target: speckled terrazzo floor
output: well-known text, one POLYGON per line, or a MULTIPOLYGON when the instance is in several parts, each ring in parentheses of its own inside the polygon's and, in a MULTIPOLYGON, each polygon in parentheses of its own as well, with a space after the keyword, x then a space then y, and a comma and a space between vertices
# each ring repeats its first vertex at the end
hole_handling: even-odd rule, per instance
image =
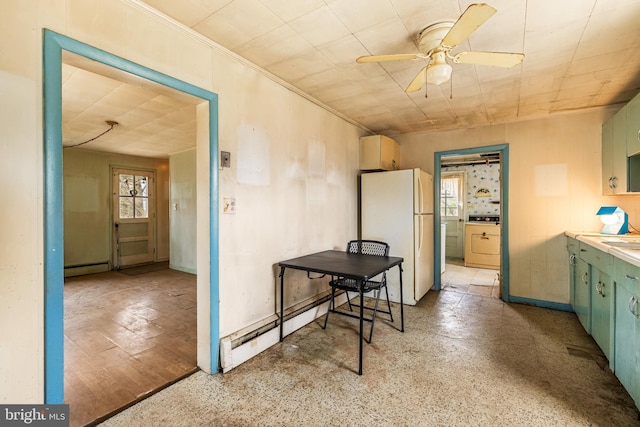
POLYGON ((364 347, 364 376, 357 376, 357 320, 335 315, 330 318, 327 330, 321 329, 321 319, 303 328, 248 362, 227 373, 212 376, 199 372, 177 383, 106 421, 103 426, 464 426, 627 426, 640 425, 632 400, 608 368, 594 341, 584 332, 574 314, 520 305, 506 304, 497 299, 453 290, 431 291, 414 307, 405 307, 406 331, 402 334, 387 323, 376 323, 373 343, 364 347))

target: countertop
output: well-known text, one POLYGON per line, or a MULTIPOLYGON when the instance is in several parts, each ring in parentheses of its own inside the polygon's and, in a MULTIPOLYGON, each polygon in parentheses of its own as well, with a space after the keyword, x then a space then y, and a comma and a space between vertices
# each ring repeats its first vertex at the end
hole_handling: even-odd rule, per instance
POLYGON ((631 264, 640 267, 640 233, 627 234, 623 235, 612 235, 589 232, 584 232, 566 231, 565 235, 576 239, 631 264), (627 245, 621 247, 615 245, 627 245))

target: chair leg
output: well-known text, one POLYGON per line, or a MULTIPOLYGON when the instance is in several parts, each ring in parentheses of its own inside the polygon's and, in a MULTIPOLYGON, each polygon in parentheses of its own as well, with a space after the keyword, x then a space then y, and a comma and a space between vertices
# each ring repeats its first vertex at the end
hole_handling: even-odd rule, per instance
POLYGON ((385 290, 386 297, 388 308, 388 310, 391 322, 393 322, 393 318, 390 303, 388 289, 386 285, 384 286, 385 290))
POLYGON ((349 296, 348 291, 345 290, 345 294, 347 298, 347 301, 349 306, 349 310, 352 311, 353 311, 351 302, 349 296))
POLYGON ((371 321, 371 325, 368 343, 370 344, 372 341, 372 335, 376 316, 381 290, 377 290, 376 293, 376 299, 374 308, 371 321))
POLYGON ((335 309, 335 304, 334 300, 335 292, 335 288, 332 287, 331 297, 328 308, 325 318, 325 323, 324 321, 323 329, 326 329, 329 314, 332 310, 332 308, 335 309))

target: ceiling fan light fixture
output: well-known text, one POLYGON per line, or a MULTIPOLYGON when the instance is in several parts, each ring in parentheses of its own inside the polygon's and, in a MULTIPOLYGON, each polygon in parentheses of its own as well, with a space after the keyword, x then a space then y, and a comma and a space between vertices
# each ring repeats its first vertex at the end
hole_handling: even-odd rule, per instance
POLYGON ((427 84, 435 85, 439 85, 447 81, 451 78, 452 68, 444 59, 438 58, 430 64, 427 68, 426 73, 426 78, 427 84))

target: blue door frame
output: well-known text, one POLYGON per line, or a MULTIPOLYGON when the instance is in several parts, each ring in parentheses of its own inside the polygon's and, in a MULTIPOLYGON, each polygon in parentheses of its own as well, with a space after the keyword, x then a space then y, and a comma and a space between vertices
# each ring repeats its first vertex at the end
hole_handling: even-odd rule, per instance
POLYGON ((210 354, 212 371, 217 370, 219 349, 219 311, 218 307, 219 293, 219 268, 218 167, 218 98, 216 94, 127 60, 52 31, 45 29, 43 53, 44 138, 43 145, 44 167, 44 238, 45 342, 45 404, 60 404, 64 402, 64 375, 63 312, 64 262, 62 128, 62 83, 61 79, 62 49, 112 67, 195 96, 209 102, 209 113, 210 211, 209 215, 210 227, 210 354))
POLYGON ((508 231, 509 217, 508 213, 509 199, 509 144, 496 145, 453 150, 438 152, 434 153, 434 194, 435 198, 434 221, 435 266, 434 271, 434 290, 441 290, 441 274, 442 270, 441 261, 441 215, 440 211, 441 161, 442 157, 454 155, 461 155, 485 153, 490 152, 499 152, 501 155, 501 187, 500 194, 501 236, 501 269, 502 287, 501 292, 503 301, 510 302, 509 283, 509 244, 508 231))

